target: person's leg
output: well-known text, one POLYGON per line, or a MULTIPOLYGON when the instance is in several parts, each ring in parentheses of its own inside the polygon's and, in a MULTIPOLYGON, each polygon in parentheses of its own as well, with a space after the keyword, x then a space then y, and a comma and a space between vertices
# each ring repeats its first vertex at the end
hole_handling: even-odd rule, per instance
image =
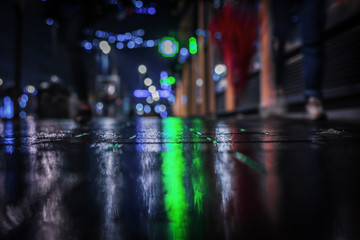
POLYGON ((321 102, 322 96, 323 65, 324 64, 323 57, 323 36, 325 16, 325 5, 323 0, 302 0, 301 13, 301 31, 303 59, 304 87, 304 94, 307 100, 306 109, 308 118, 312 120, 327 119, 321 102))
POLYGON ((321 99, 322 97, 322 89, 323 67, 323 31, 325 15, 325 5, 323 0, 302 0, 301 11, 301 36, 302 42, 303 62, 304 84, 304 95, 308 98, 312 96, 321 99))
POLYGON ((277 89, 281 88, 283 81, 283 71, 285 59, 285 54, 284 50, 286 39, 287 39, 290 26, 291 25, 290 18, 291 1, 285 0, 271 0, 271 11, 273 23, 272 25, 273 29, 272 44, 272 53, 274 64, 275 72, 274 77, 275 75, 275 82, 277 89))
POLYGON ((270 0, 270 14, 272 23, 271 25, 272 29, 271 44, 271 53, 273 65, 273 71, 275 90, 275 98, 270 106, 267 107, 266 111, 263 112, 265 117, 284 117, 286 112, 286 106, 284 96, 283 86, 284 78, 285 53, 284 49, 291 23, 290 20, 291 12, 290 10, 292 5, 291 1, 285 0, 270 0))

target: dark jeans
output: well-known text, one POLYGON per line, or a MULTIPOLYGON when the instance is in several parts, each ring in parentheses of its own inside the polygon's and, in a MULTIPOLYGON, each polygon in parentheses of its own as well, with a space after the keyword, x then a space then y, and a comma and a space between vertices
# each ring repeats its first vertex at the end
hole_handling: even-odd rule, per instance
POLYGON ((299 0, 295 1, 289 0, 272 0, 273 31, 274 38, 275 40, 273 46, 275 67, 275 75, 278 86, 281 86, 283 81, 283 73, 285 57, 284 54, 284 48, 288 35, 290 29, 292 25, 291 20, 294 7, 296 3, 300 19, 301 35, 303 59, 304 94, 307 97, 314 96, 320 98, 322 97, 321 91, 322 87, 323 69, 323 51, 322 40, 325 15, 325 7, 324 0, 299 0))

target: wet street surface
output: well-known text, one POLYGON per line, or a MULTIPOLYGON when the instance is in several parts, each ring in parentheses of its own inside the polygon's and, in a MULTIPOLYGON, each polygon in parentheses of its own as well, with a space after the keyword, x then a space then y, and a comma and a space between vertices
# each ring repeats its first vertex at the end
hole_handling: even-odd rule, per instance
POLYGON ((93 120, 88 126, 77 125, 71 120, 53 120, 41 121, 29 119, 23 122, 9 121, 0 122, 0 239, 178 239, 360 239, 360 173, 360 125, 355 123, 339 122, 312 123, 304 121, 221 120, 209 121, 196 118, 192 119, 170 118, 140 118, 125 121, 107 118, 93 120))

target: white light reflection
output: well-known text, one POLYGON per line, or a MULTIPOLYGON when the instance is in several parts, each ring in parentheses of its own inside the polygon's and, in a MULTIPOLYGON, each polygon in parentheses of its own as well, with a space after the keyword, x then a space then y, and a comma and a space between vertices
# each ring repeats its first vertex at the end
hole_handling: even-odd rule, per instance
MULTIPOLYGON (((54 124, 53 120, 51 125, 44 121, 41 128, 37 128, 36 124, 33 118, 29 117, 21 124, 21 128, 16 133, 20 133, 20 137, 22 145, 21 152, 26 155, 26 160, 23 167, 24 171, 22 176, 24 184, 22 194, 22 198, 17 200, 15 204, 5 206, 5 212, 6 217, 4 221, 0 217, 0 229, 6 232, 21 225, 22 222, 34 216, 36 209, 36 217, 32 219, 32 224, 37 226, 33 235, 34 239, 65 239, 68 235, 69 227, 71 224, 66 210, 64 207, 63 198, 64 192, 72 187, 77 182, 77 178, 71 174, 66 175, 66 177, 62 176, 63 154, 60 150, 54 150, 49 143, 41 143, 38 139, 49 139, 56 138, 54 134, 60 132, 60 128, 54 124)), ((21 158, 16 161, 24 160, 21 158)), ((2 194, 0 190, 0 199, 2 194)), ((70 129, 72 125, 68 125, 70 129)), ((0 178, 0 186, 1 184, 1 176, 0 178)))
POLYGON ((121 198, 123 194, 123 189, 124 177, 121 168, 121 159, 122 149, 120 146, 115 148, 110 151, 103 151, 109 148, 110 142, 122 136, 114 131, 114 127, 118 122, 118 120, 111 118, 102 118, 97 120, 97 135, 101 141, 101 142, 91 144, 90 147, 96 156, 98 171, 94 178, 97 179, 98 188, 96 197, 101 201, 101 208, 100 212, 101 218, 100 223, 101 235, 100 239, 108 240, 113 239, 122 239, 121 225, 119 221, 121 198))
POLYGON ((101 190, 103 191, 102 199, 104 199, 103 212, 103 218, 102 235, 101 239, 114 239, 114 236, 119 237, 121 236, 120 229, 117 219, 119 215, 120 196, 123 182, 122 177, 120 170, 119 158, 115 156, 118 153, 114 152, 108 152, 105 157, 99 160, 100 172, 99 181, 101 190))
POLYGON ((141 173, 139 179, 143 202, 147 209, 148 216, 154 216, 162 210, 159 200, 161 199, 162 190, 161 175, 161 169, 153 167, 158 164, 157 158, 160 153, 161 149, 161 144, 157 142, 159 138, 158 134, 160 133, 160 121, 156 118, 142 118, 137 120, 137 151, 140 161, 140 169, 141 173))
POLYGON ((26 119, 27 127, 27 145, 28 151, 30 155, 34 155, 37 153, 37 149, 38 149, 36 144, 37 138, 36 130, 37 126, 34 118, 32 117, 30 117, 26 119))
MULTIPOLYGON (((64 190, 58 184, 61 178, 61 174, 63 161, 63 156, 60 151, 52 150, 41 150, 34 153, 30 153, 29 160, 29 171, 26 177, 26 181, 29 183, 28 188, 28 194, 27 194, 29 203, 32 204, 38 199, 43 198, 40 217, 38 220, 38 226, 34 234, 36 239, 60 239, 67 236, 67 230, 70 223, 70 220, 67 212, 64 207, 63 198, 64 190)), ((47 149, 50 147, 45 144, 40 149, 47 149)), ((75 178, 70 181, 76 181, 75 178)))
POLYGON ((231 184, 231 172, 230 157, 229 152, 231 149, 232 142, 231 141, 231 130, 228 126, 223 123, 219 122, 218 126, 216 128, 215 136, 218 143, 218 154, 216 154, 215 165, 215 172, 218 178, 218 187, 221 194, 222 203, 221 208, 222 212, 225 213, 232 195, 231 184))

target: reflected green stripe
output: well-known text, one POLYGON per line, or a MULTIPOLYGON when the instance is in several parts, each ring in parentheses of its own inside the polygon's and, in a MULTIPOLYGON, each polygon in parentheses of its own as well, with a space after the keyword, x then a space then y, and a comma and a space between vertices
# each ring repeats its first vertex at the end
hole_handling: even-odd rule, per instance
POLYGON ((165 194, 164 200, 165 204, 165 208, 169 221, 169 239, 187 239, 187 230, 189 218, 188 213, 188 206, 186 198, 186 192, 183 184, 183 180, 185 173, 185 160, 183 156, 183 148, 182 139, 179 139, 178 133, 183 131, 181 119, 175 118, 167 118, 163 120, 163 129, 166 133, 168 139, 174 141, 178 141, 179 144, 166 143, 167 150, 161 153, 163 161, 161 169, 162 169, 165 194))
POLYGON ((119 144, 117 143, 107 148, 105 151, 109 151, 119 146, 119 144))
MULTIPOLYGON (((203 217, 204 207, 204 197, 207 187, 207 183, 205 180, 205 171, 204 166, 201 149, 200 136, 198 135, 192 135, 192 139, 195 144, 194 144, 192 156, 193 156, 193 159, 191 167, 192 172, 192 183, 194 195, 194 206, 197 212, 200 219, 203 217)), ((193 122, 199 128, 198 130, 202 129, 202 120, 194 120, 193 122)), ((208 140, 213 141, 209 137, 208 140)))
POLYGON ((259 173, 266 173, 266 169, 265 166, 255 161, 249 157, 239 152, 235 152, 235 157, 240 160, 251 168, 255 170, 259 173))
POLYGON ((134 136, 129 137, 129 139, 132 139, 136 138, 136 135, 132 135, 134 136))

